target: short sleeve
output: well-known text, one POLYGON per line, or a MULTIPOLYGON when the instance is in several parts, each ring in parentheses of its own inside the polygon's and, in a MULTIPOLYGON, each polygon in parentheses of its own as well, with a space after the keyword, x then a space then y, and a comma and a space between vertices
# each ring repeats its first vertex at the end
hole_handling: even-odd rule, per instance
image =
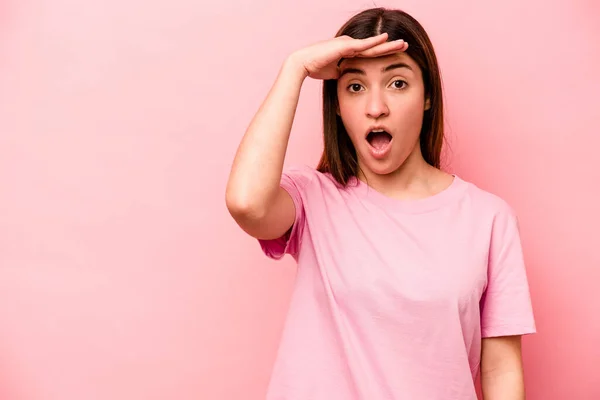
POLYGON ((511 208, 497 216, 493 226, 488 265, 488 284, 480 302, 482 338, 489 337, 530 334, 536 332, 529 287, 524 260, 520 236, 518 220, 511 208))
POLYGON ((303 198, 303 191, 307 183, 310 179, 310 175, 306 168, 298 167, 294 167, 283 172, 280 184, 281 187, 288 192, 292 199, 295 207, 295 219, 291 230, 281 237, 276 239, 258 239, 260 245, 263 251, 268 257, 278 260, 282 258, 285 254, 289 254, 295 257, 300 250, 304 228, 306 222, 305 211, 305 206, 303 198))

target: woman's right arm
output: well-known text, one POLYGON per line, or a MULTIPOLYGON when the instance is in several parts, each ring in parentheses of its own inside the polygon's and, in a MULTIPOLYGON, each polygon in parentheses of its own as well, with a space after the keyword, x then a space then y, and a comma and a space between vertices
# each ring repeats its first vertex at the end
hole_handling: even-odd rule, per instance
POLYGON ((226 190, 226 204, 230 213, 242 229, 252 236, 259 239, 276 239, 283 236, 293 225, 295 218, 295 207, 291 197, 280 185, 289 137, 303 81, 309 76, 316 79, 337 79, 339 75, 337 64, 340 59, 346 57, 375 57, 406 50, 407 44, 402 41, 387 42, 387 33, 365 39, 354 39, 347 36, 343 36, 313 44, 290 55, 282 65, 276 80, 266 98, 251 122, 239 146, 232 166, 226 190))
POLYGON ((229 178, 226 191, 226 203, 229 211, 240 227, 253 237, 264 239, 273 239, 283 236, 293 224, 295 216, 294 204, 289 194, 279 186, 291 129, 298 102, 302 84, 308 73, 301 62, 297 62, 293 55, 286 60, 280 70, 277 78, 266 98, 251 122, 238 148, 229 178))

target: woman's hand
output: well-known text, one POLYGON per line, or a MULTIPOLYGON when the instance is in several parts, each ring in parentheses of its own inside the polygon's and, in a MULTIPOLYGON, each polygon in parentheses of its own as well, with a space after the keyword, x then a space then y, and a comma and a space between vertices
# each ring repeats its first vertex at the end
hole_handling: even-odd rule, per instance
POLYGON ((348 36, 340 36, 333 39, 322 41, 299 50, 290 55, 290 59, 299 64, 305 71, 305 75, 315 79, 337 79, 339 75, 338 63, 342 58, 363 57, 377 57, 392 54, 400 51, 404 51, 408 48, 408 44, 402 40, 387 42, 387 32, 380 35, 364 39, 355 39, 348 36))

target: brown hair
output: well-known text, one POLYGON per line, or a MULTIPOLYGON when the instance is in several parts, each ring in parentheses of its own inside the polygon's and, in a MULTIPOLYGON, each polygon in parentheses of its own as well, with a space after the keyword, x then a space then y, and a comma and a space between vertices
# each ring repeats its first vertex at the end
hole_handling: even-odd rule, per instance
MULTIPOLYGON (((436 168, 440 168, 440 158, 444 137, 443 106, 441 77, 433 46, 426 32, 420 23, 407 13, 397 9, 373 8, 362 11, 349 20, 336 32, 336 37, 346 35, 356 39, 362 39, 378 35, 385 32, 388 34, 388 41, 403 39, 410 44, 406 52, 418 65, 422 72, 426 98, 430 99, 431 107, 425 111, 420 136, 421 151, 426 162, 436 168)), ((345 186, 351 176, 356 176, 359 168, 356 151, 337 112, 337 80, 324 80, 322 93, 323 98, 324 150, 316 170, 330 173, 336 181, 345 186)))

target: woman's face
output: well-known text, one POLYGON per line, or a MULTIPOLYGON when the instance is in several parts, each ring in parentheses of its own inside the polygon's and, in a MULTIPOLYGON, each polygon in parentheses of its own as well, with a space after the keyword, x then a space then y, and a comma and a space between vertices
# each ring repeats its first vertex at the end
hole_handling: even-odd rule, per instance
POLYGON ((420 151, 418 144, 424 111, 429 108, 429 100, 425 98, 424 87, 421 71, 415 61, 404 52, 375 58, 355 58, 345 59, 341 62, 337 88, 339 107, 338 112, 357 152, 359 166, 376 174, 384 175, 396 171, 416 148, 420 151))

